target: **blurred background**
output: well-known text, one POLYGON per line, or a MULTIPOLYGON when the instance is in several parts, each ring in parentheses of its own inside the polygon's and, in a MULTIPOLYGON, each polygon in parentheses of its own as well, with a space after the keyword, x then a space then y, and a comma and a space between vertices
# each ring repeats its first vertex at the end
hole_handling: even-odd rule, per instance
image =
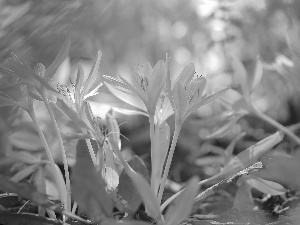
MULTIPOLYGON (((300 121, 299 108, 299 91, 286 80, 286 75, 275 68, 280 59, 285 59, 288 63, 293 54, 286 41, 286 33, 293 21, 297 21, 300 16, 300 1, 294 0, 149 0, 31 0, 0 0, 0 63, 4 65, 10 49, 31 65, 41 61, 47 68, 54 59, 67 36, 71 36, 72 40, 70 55, 54 78, 60 83, 70 85, 69 76, 74 83, 78 61, 83 62, 88 71, 96 56, 98 49, 103 52, 99 73, 114 76, 120 74, 129 75, 137 65, 149 62, 153 67, 159 59, 165 59, 167 52, 171 60, 171 74, 176 77, 189 62, 195 63, 197 74, 207 77, 208 83, 206 92, 213 92, 234 83, 233 72, 229 62, 229 55, 236 55, 245 67, 250 80, 252 79, 257 60, 260 59, 264 66, 262 81, 253 94, 257 104, 264 112, 285 125, 293 124, 300 121)), ((222 114, 225 108, 219 100, 200 109, 186 122, 181 134, 175 155, 170 176, 175 182, 184 182, 195 173, 205 177, 213 174, 213 167, 201 167, 202 161, 195 163, 196 159, 208 154, 214 156, 231 142, 233 137, 244 131, 248 134, 237 145, 236 151, 242 150, 276 130, 257 119, 247 116, 234 125, 228 135, 216 140, 202 141, 201 134, 220 126, 216 121, 202 122, 208 118, 222 114)), ((150 158, 150 147, 148 118, 141 116, 118 115, 122 133, 130 140, 123 140, 123 148, 128 150, 128 154, 137 153, 147 162, 150 158)), ((94 113, 103 118, 110 106, 128 107, 103 88, 98 96, 92 99, 94 113)), ((210 165, 209 157, 203 165, 210 165)), ((296 74, 293 79, 300 81, 296 74)), ((212 161, 217 163, 217 156, 212 161)), ((172 128, 172 117, 169 122, 172 128)))

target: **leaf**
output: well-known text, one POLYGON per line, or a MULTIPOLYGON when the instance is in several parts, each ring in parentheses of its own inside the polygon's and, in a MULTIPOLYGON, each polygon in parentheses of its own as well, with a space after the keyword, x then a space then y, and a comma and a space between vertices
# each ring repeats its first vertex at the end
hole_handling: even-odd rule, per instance
POLYGON ((202 192, 196 197, 195 201, 199 202, 201 200, 216 193, 221 190, 226 188, 229 184, 234 183, 242 176, 249 173, 263 168, 263 166, 262 162, 258 162, 240 171, 232 176, 221 181, 202 192))
POLYGON ((32 165, 31 165, 23 169, 18 172, 13 176, 9 179, 14 182, 19 182, 23 180, 31 175, 37 170, 40 165, 36 164, 32 165))
POLYGON ((274 156, 269 160, 266 163, 267 165, 265 169, 254 173, 252 174, 254 175, 261 178, 279 183, 290 188, 294 190, 300 190, 300 166, 299 162, 300 158, 300 154, 299 153, 291 157, 281 156, 274 156))
POLYGON ((93 163, 89 154, 88 148, 84 140, 79 140, 76 149, 77 153, 76 156, 77 161, 74 167, 71 175, 72 189, 72 194, 75 200, 79 205, 87 214, 92 221, 98 221, 106 217, 112 217, 112 207, 113 209, 112 201, 109 197, 106 191, 106 186, 104 181, 102 177, 101 171, 96 171, 93 165, 93 163))
POLYGON ((244 178, 247 183, 251 186, 263 193, 273 195, 281 195, 286 193, 287 191, 287 189, 286 189, 281 185, 272 181, 270 181, 251 175, 249 175, 244 178))
POLYGON ((99 67, 102 55, 102 52, 100 51, 98 51, 97 58, 92 68, 83 88, 82 92, 83 96, 87 95, 92 86, 95 82, 98 74, 99 67))
POLYGON ((181 195, 177 198, 175 200, 169 207, 166 213, 165 220, 165 225, 175 225, 179 224, 188 217, 192 210, 194 202, 194 200, 198 192, 199 187, 197 183, 198 183, 198 178, 194 177, 189 182, 186 188, 181 195))
MULTIPOLYGON (((123 170, 120 175, 119 180, 120 178, 118 189, 118 194, 127 202, 126 207, 127 212, 131 215, 128 216, 133 216, 133 215, 136 211, 142 202, 142 200, 135 186, 130 178, 127 173, 123 170)), ((149 178, 148 171, 145 165, 141 159, 136 155, 135 156, 131 158, 128 162, 128 163, 133 170, 139 173, 148 180, 149 178)))
POLYGON ((236 156, 230 160, 228 164, 224 167, 220 174, 216 175, 216 177, 223 178, 231 175, 251 165, 257 161, 257 160, 271 149, 280 142, 282 141, 283 137, 283 133, 278 131, 272 135, 269 136, 255 144, 251 146, 245 150, 241 152, 236 156))
POLYGON ((246 210, 250 210, 252 211, 254 209, 255 205, 252 195, 250 186, 245 182, 244 183, 243 181, 239 187, 234 199, 233 207, 239 210, 240 211, 246 210))
MULTIPOLYGON (((42 167, 40 167, 35 173, 32 178, 33 185, 37 188, 37 190, 41 193, 47 194, 46 189, 46 185, 45 180, 44 171, 42 167)), ((45 208, 44 208, 40 206, 38 208, 39 215, 41 216, 45 216, 45 208)))
POLYGON ((151 154, 153 155, 153 159, 151 159, 152 167, 152 176, 154 180, 150 181, 155 183, 150 185, 154 185, 154 190, 156 194, 158 191, 159 185, 161 181, 163 167, 168 152, 170 141, 170 128, 168 124, 164 121, 162 124, 156 126, 155 128, 155 132, 153 142, 154 148, 153 146, 154 152, 151 154))
POLYGON ((44 162, 48 162, 43 160, 42 160, 36 156, 32 154, 29 152, 24 151, 20 151, 16 152, 17 151, 12 151, 8 153, 8 156, 13 159, 18 161, 21 162, 28 164, 38 164, 44 162))
POLYGON ((46 77, 46 80, 50 80, 54 75, 59 67, 63 62, 65 60, 69 53, 69 49, 71 44, 71 39, 69 36, 64 43, 58 54, 55 59, 52 63, 46 70, 44 76, 45 79, 46 77))
POLYGON ((131 173, 130 176, 141 198, 142 198, 146 208, 148 210, 149 216, 150 216, 159 223, 163 220, 162 217, 160 210, 160 206, 158 201, 156 197, 151 189, 149 184, 145 178, 141 175, 136 173, 131 173))
POLYGON ((33 185, 26 183, 15 183, 9 180, 9 179, 2 175, 0 175, 0 188, 6 192, 18 194, 20 198, 21 197, 30 200, 40 205, 48 206, 50 203, 49 199, 46 196, 46 195, 39 193, 33 185))
POLYGON ((234 79, 235 79, 237 83, 241 85, 242 91, 244 97, 247 101, 248 103, 250 100, 250 91, 248 85, 248 79, 246 70, 244 66, 240 60, 237 57, 233 56, 231 58, 231 64, 234 71, 234 79))
POLYGON ((12 134, 11 134, 9 138, 12 144, 13 145, 18 148, 25 150, 32 151, 37 151, 44 148, 40 138, 38 134, 35 130, 26 130, 22 129, 17 131, 12 134))

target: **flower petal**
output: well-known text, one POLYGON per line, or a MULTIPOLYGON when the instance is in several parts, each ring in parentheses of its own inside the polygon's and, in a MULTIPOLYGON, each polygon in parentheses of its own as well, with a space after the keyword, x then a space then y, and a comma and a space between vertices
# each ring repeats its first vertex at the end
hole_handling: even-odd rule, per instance
POLYGON ((69 49, 71 44, 71 39, 69 36, 64 43, 58 54, 55 59, 52 63, 46 70, 44 76, 45 79, 48 80, 52 78, 56 72, 57 70, 66 58, 67 57, 69 53, 69 49))

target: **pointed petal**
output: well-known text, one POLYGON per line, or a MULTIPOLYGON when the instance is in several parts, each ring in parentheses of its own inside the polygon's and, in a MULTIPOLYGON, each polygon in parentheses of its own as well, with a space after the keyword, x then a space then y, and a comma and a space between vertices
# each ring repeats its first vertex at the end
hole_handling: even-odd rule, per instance
POLYGON ((148 92, 149 102, 149 106, 154 114, 157 102, 162 90, 164 86, 166 81, 166 77, 167 73, 165 64, 161 59, 155 66, 153 70, 151 76, 151 80, 149 77, 149 87, 148 92))
POLYGON ((69 36, 64 43, 58 54, 55 59, 52 63, 46 70, 44 76, 45 79, 48 80, 52 78, 56 72, 59 67, 63 62, 65 60, 69 53, 69 49, 71 44, 71 39, 69 36))
POLYGON ((76 107, 79 111, 80 106, 82 103, 84 97, 84 93, 81 93, 81 88, 83 83, 84 75, 84 71, 81 63, 79 63, 78 66, 78 70, 76 79, 75 90, 75 101, 76 107))
POLYGON ((193 77, 193 76, 195 72, 195 67, 193 63, 191 63, 187 65, 181 72, 175 81, 174 86, 180 84, 183 86, 187 86, 193 77))
POLYGON ((207 96, 201 99, 200 97, 199 101, 196 101, 193 105, 188 108, 184 116, 185 118, 185 119, 192 113, 197 109, 206 104, 207 104, 215 99, 220 96, 228 90, 231 88, 225 88, 221 90, 216 93, 209 96, 207 96))
POLYGON ((110 91, 110 92, 123 101, 133 106, 138 108, 139 109, 144 110, 142 111, 147 112, 147 109, 145 105, 139 97, 132 93, 133 94, 129 94, 129 91, 127 92, 122 91, 117 89, 111 85, 105 82, 104 82, 107 87, 110 91))
POLYGON ((95 62, 84 86, 82 91, 83 95, 86 95, 91 88, 95 82, 97 77, 100 63, 102 55, 102 53, 103 52, 99 51, 98 52, 97 58, 95 62))
POLYGON ((20 60, 16 59, 8 59, 8 63, 13 70, 15 74, 26 82, 28 82, 35 86, 38 90, 41 86, 43 86, 49 90, 50 90, 56 93, 60 93, 49 84, 41 77, 27 65, 23 64, 20 60))
POLYGON ((195 101, 197 98, 201 98, 207 83, 207 82, 206 78, 202 77, 200 77, 193 80, 191 85, 193 85, 193 90, 189 90, 192 92, 187 95, 192 96, 191 98, 192 98, 191 102, 195 101))

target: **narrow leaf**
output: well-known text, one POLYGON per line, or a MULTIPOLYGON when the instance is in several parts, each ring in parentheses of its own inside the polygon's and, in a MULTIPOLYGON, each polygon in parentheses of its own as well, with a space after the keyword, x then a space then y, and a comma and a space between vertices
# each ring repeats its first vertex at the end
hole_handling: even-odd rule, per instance
POLYGON ((230 176, 235 173, 242 169, 243 169, 251 165, 257 161, 260 157, 266 153, 276 145, 283 140, 283 133, 278 131, 272 135, 271 135, 260 141, 254 145, 241 152, 236 156, 230 160, 228 164, 224 167, 219 177, 223 177, 230 176))
POLYGON ((168 225, 175 225, 179 224, 188 217, 192 210, 194 202, 194 200, 198 192, 199 187, 197 183, 198 183, 198 178, 194 177, 189 182, 186 188, 181 195, 177 198, 175 200, 169 207, 166 213, 165 220, 165 224, 168 225))
POLYGON ((98 73, 100 63, 102 55, 102 52, 100 51, 98 51, 97 58, 95 62, 84 86, 82 91, 83 95, 86 95, 91 88, 94 83, 95 83, 98 73))
POLYGON ((72 187, 72 194, 74 198, 79 205, 92 220, 93 221, 98 221, 106 217, 112 217, 112 201, 106 192, 106 186, 101 174, 101 171, 96 171, 93 165, 91 158, 89 154, 88 148, 84 140, 79 140, 78 144, 76 149, 77 153, 76 155, 77 161, 74 167, 71 175, 72 187))
POLYGON ((273 195, 281 195, 286 193, 288 191, 283 186, 275 182, 266 180, 252 175, 247 175, 249 176, 245 177, 245 181, 254 188, 258 190, 263 193, 273 195))
POLYGON ((162 221, 162 216, 160 210, 160 206, 158 201, 156 197, 152 191, 149 184, 143 176, 139 174, 135 173, 131 173, 130 176, 130 177, 135 185, 136 188, 139 193, 141 198, 142 198, 146 208, 152 218, 159 222, 162 221))
POLYGON ((35 164, 33 165, 31 165, 23 169, 18 172, 12 177, 9 179, 14 182, 18 182, 22 181, 26 178, 33 174, 38 168, 41 165, 35 164))
POLYGON ((257 170, 263 168, 263 166, 262 162, 258 162, 242 170, 230 177, 221 181, 207 189, 198 195, 195 200, 198 202, 199 201, 218 192, 219 191, 226 188, 229 184, 233 183, 237 183, 236 182, 241 176, 257 170))
POLYGON ((233 207, 239 210, 239 211, 248 210, 252 211, 254 209, 255 205, 252 195, 251 191, 251 187, 245 182, 242 182, 235 196, 234 201, 233 207))
MULTIPOLYGON (((119 195, 127 202, 125 206, 126 206, 126 212, 129 213, 129 216, 133 216, 138 208, 142 202, 142 199, 139 194, 135 186, 130 178, 127 173, 123 170, 120 175, 120 180, 118 188, 118 195, 119 195)), ((128 161, 129 166, 135 171, 139 173, 148 180, 149 178, 148 170, 143 162, 139 157, 135 155, 135 156, 128 161)))

